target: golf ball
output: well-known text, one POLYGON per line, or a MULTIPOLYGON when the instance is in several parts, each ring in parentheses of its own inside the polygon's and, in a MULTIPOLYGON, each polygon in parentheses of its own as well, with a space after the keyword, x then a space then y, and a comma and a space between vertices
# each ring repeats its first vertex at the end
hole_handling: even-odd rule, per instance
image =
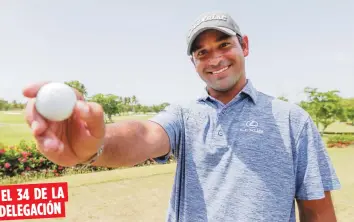
POLYGON ((63 83, 49 83, 41 87, 36 97, 35 105, 38 112, 44 117, 49 120, 54 121, 62 121, 68 119, 72 113, 77 100, 76 95, 73 89, 69 86, 63 83))

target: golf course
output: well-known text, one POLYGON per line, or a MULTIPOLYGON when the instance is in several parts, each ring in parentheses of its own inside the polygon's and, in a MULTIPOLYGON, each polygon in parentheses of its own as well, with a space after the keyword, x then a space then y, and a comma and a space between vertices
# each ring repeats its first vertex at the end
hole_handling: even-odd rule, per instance
MULTIPOLYGON (((68 175, 46 179, 38 179, 23 181, 19 180, 17 183, 63 182, 68 182, 69 188, 69 200, 66 205, 66 218, 62 219, 51 219, 51 221, 145 221, 164 221, 174 177, 175 167, 175 163, 163 165, 154 165, 137 167, 125 169, 118 169, 107 171, 68 175)), ((352 221, 354 217, 354 178, 353 174, 354 164, 354 148, 352 144, 346 148, 328 148, 328 152, 337 172, 342 184, 342 189, 338 191, 333 192, 333 197, 338 221, 352 221)), ((23 111, 0 111, 0 142, 7 146, 16 145, 21 140, 32 140, 29 127, 25 124, 23 111)), ((354 127, 347 124, 337 122, 331 125, 327 128, 326 132, 354 132, 354 127)), ((144 115, 137 115, 133 116, 114 116, 114 121, 131 118, 132 119, 145 119, 151 117, 144 115)), ((326 141, 330 135, 326 135, 322 138, 326 141)), ((3 185, 7 181, 2 181, 3 185)))

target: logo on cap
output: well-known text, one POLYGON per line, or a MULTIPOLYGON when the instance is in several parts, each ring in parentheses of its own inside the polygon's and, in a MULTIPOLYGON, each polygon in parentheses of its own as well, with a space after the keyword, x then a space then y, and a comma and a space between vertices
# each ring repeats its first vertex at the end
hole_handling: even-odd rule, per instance
POLYGON ((214 20, 220 20, 227 21, 227 16, 225 15, 215 14, 211 14, 213 15, 207 15, 197 20, 192 27, 189 32, 188 39, 191 35, 191 34, 201 23, 214 20))

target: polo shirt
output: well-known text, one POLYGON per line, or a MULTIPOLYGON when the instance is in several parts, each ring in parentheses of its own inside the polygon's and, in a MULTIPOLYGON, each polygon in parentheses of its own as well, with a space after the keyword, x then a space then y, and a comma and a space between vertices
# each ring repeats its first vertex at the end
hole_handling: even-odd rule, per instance
POLYGON ((177 161, 177 166, 166 221, 194 222, 205 221, 226 221, 241 222, 270 221, 275 222, 296 221, 295 210, 295 199, 309 200, 323 198, 324 192, 340 188, 340 183, 317 128, 308 113, 295 104, 277 99, 256 90, 248 78, 247 83, 240 93, 231 101, 225 105, 207 94, 185 105, 171 105, 149 120, 160 124, 168 135, 171 149, 169 154, 155 159, 162 164, 167 160, 169 155, 173 154, 177 161))

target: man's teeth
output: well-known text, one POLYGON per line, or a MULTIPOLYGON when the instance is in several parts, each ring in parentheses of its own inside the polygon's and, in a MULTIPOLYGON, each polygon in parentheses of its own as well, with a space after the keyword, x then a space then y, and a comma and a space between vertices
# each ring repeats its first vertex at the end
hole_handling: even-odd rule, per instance
POLYGON ((217 71, 212 72, 212 74, 218 74, 228 69, 228 66, 224 68, 217 71))

